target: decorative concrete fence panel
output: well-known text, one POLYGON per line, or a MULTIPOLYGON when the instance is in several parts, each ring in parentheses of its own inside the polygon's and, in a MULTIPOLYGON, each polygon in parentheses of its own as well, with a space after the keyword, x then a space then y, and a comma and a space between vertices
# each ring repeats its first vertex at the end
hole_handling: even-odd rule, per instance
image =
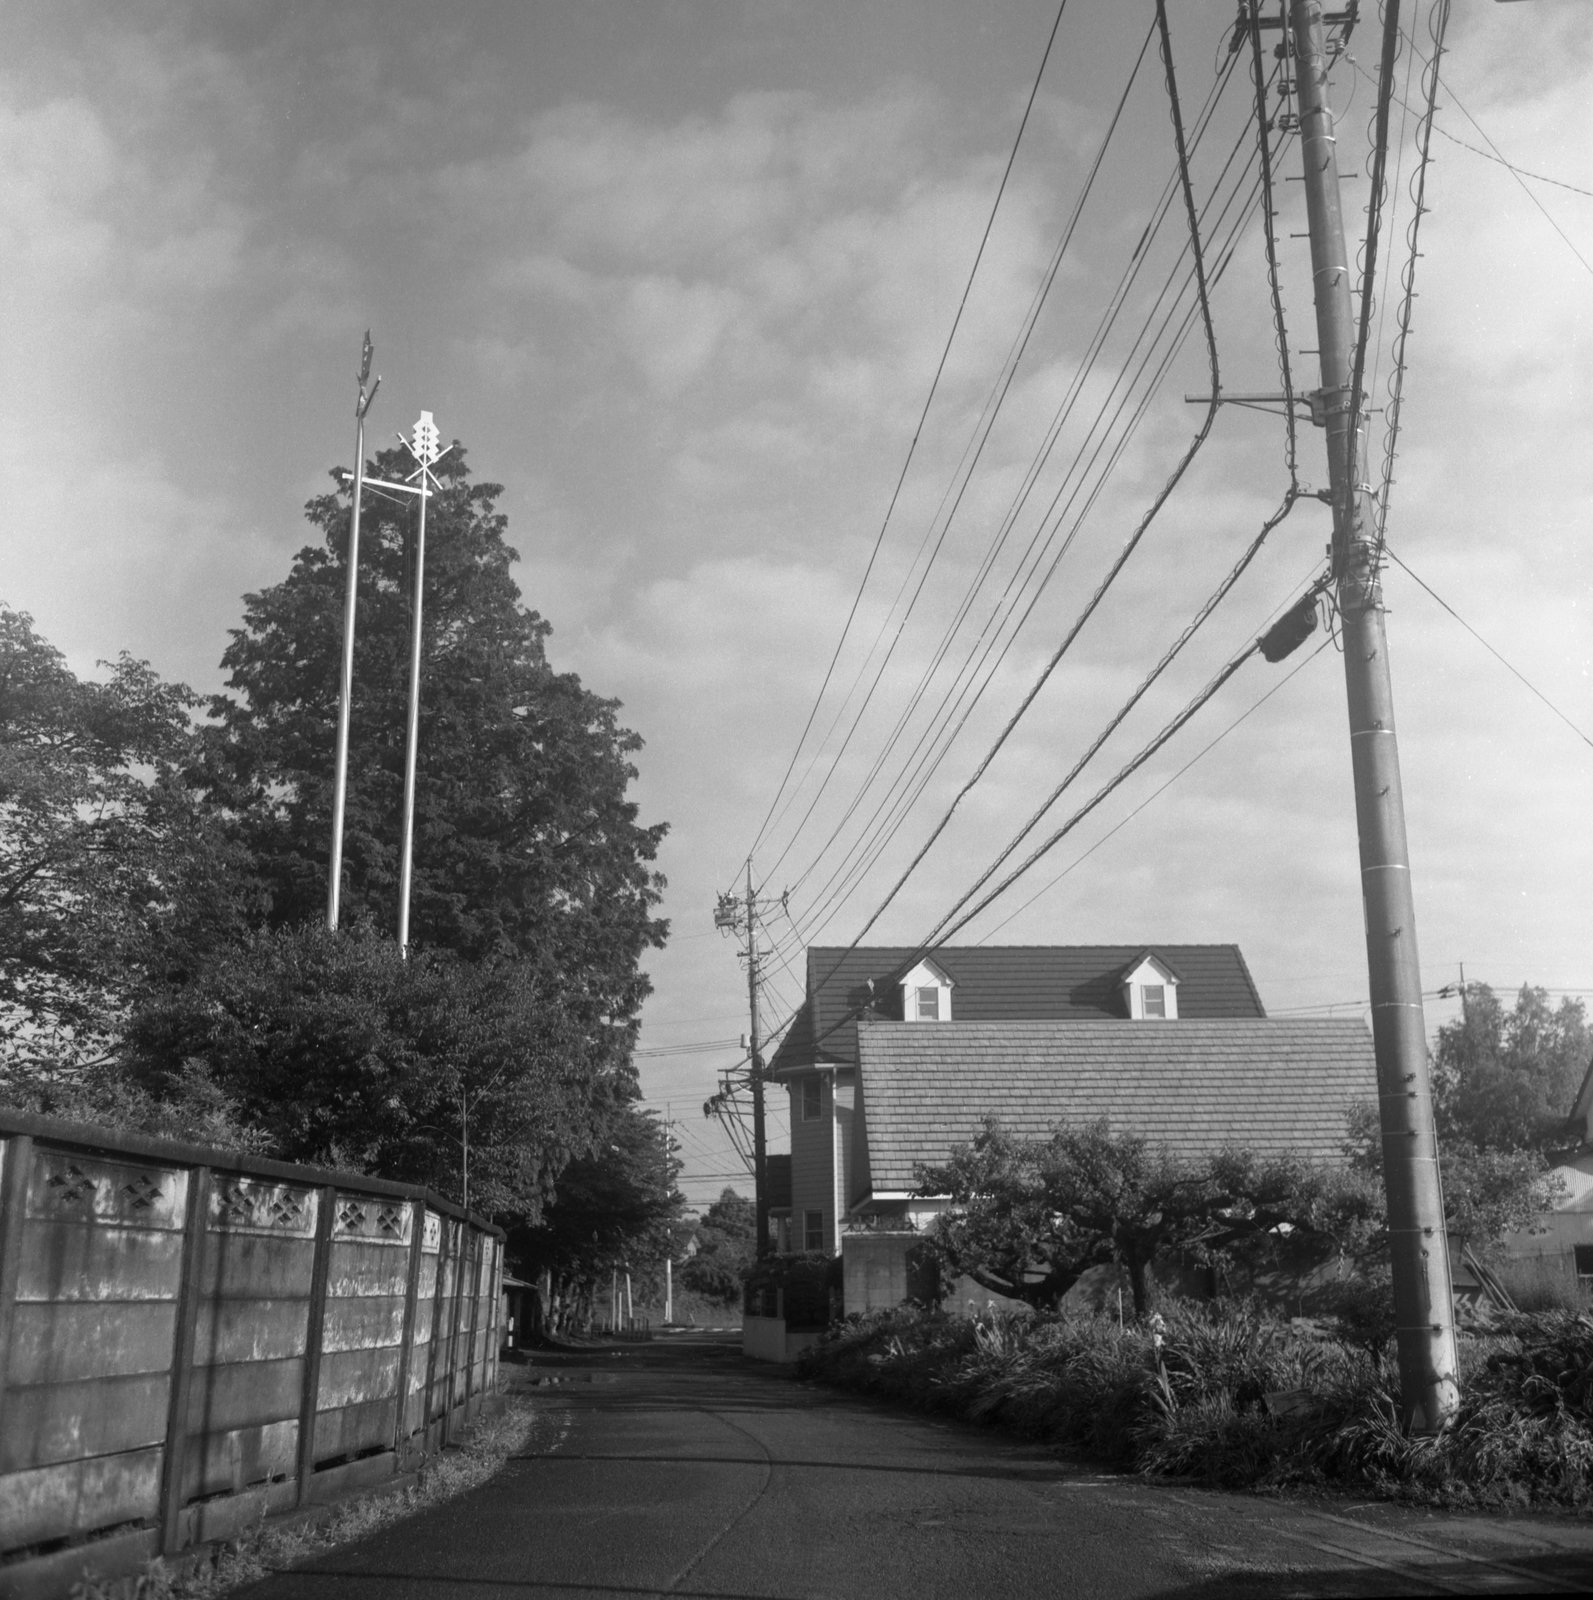
POLYGON ((107 1576, 200 1541, 231 1535, 251 1520, 391 1475, 417 1450, 440 1448, 497 1386, 502 1234, 423 1189, 107 1133, 46 1119, 0 1115, 0 1599, 64 1593, 86 1568, 107 1576))

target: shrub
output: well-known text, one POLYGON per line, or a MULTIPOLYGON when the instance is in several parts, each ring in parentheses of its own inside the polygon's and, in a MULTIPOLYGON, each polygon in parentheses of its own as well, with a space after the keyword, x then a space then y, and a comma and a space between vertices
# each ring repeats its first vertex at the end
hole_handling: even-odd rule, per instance
POLYGON ((1593 1505, 1593 1317, 1564 1313, 1505 1316, 1487 1336, 1462 1339, 1463 1406, 1447 1431, 1436 1438, 1410 1436, 1401 1424, 1396 1387, 1364 1337, 1352 1343, 1288 1324, 1254 1302, 1174 1304, 1165 1317, 1125 1328, 1097 1316, 994 1313, 961 1319, 907 1309, 848 1320, 800 1358, 803 1375, 1020 1432, 1144 1475, 1191 1478, 1226 1487, 1271 1488, 1290 1483, 1337 1483, 1364 1492, 1442 1503, 1593 1505))

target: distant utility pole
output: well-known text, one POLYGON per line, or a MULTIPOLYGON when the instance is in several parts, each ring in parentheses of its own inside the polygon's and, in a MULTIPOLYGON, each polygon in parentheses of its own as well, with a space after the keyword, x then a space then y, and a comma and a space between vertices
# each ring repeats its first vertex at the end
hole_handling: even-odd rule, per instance
MULTIPOLYGON (((1343 639, 1388 1216, 1402 1410, 1414 1432, 1435 1433, 1454 1415, 1459 1403, 1457 1343, 1430 1084, 1414 913, 1378 560, 1374 503, 1365 475, 1362 421, 1351 413, 1355 325, 1340 197, 1333 118, 1327 96, 1328 61, 1322 0, 1289 0, 1290 43, 1297 65, 1299 131, 1310 234, 1322 390, 1314 414, 1325 418, 1334 525, 1333 566, 1343 639)), ((1385 27, 1398 28, 1398 0, 1386 0, 1385 27)))
POLYGON ((339 920, 344 821, 352 689, 360 518, 364 475, 364 420, 381 382, 379 374, 367 391, 374 350, 368 329, 363 340, 361 366, 357 379, 359 390, 356 408, 356 465, 353 478, 351 521, 347 557, 338 721, 335 752, 333 806, 327 913, 327 928, 336 931, 339 920))
POLYGON ((760 953, 756 941, 757 927, 764 912, 784 903, 784 899, 760 900, 754 890, 751 859, 747 864, 745 897, 726 892, 719 896, 715 912, 715 925, 722 931, 745 932, 750 1023, 749 1074, 753 1107, 753 1152, 756 1225, 756 1251, 759 1258, 769 1253, 770 1237, 768 1217, 767 1162, 764 1093, 764 1068, 761 1051, 758 990, 760 953))

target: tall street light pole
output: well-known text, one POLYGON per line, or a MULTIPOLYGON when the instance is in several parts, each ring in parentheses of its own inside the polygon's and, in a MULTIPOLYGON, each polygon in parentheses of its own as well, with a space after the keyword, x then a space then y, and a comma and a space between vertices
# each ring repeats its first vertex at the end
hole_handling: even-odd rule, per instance
MULTIPOLYGON (((1440 1430, 1459 1406, 1458 1353, 1429 1074, 1414 911, 1371 490, 1363 480, 1362 419, 1351 416, 1355 333, 1332 113, 1327 99, 1328 56, 1321 0, 1289 0, 1290 44, 1297 63, 1299 129, 1310 236, 1322 390, 1314 414, 1325 418, 1334 525, 1333 562, 1343 639, 1391 1259, 1402 1408, 1408 1427, 1425 1434, 1440 1430)), ((1385 27, 1398 27, 1398 0, 1386 0, 1385 27)))
POLYGON ((339 921, 344 822, 346 801, 349 730, 351 712, 360 520, 365 458, 363 437, 365 417, 380 385, 379 375, 367 390, 374 350, 368 329, 364 337, 356 414, 356 465, 353 477, 351 521, 346 560, 346 577, 338 719, 336 741, 327 912, 327 928, 336 931, 339 921))
POLYGON ((411 641, 402 832, 398 941, 402 954, 408 953, 412 877, 413 831, 416 780, 422 647, 423 584, 427 509, 432 485, 430 469, 439 456, 439 436, 431 412, 423 411, 407 444, 416 461, 420 480, 411 626, 411 641))

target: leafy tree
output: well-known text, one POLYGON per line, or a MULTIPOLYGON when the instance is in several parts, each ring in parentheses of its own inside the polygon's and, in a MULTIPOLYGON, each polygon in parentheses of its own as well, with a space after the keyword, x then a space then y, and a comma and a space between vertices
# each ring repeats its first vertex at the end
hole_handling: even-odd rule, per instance
MULTIPOLYGON (((617 1064, 628 1054, 648 985, 639 963, 644 950, 662 942, 666 925, 654 916, 663 881, 650 869, 665 827, 642 827, 627 793, 640 740, 617 722, 617 703, 590 694, 573 674, 554 672, 545 655, 549 625, 520 602, 497 484, 472 482, 458 442, 437 468, 443 484, 428 512, 422 709, 417 786, 411 932, 415 943, 477 959, 512 958, 531 963, 617 1064)), ((346 485, 306 506, 322 540, 300 551, 286 580, 246 599, 245 617, 223 658, 231 694, 217 697, 203 777, 211 793, 236 813, 272 896, 271 923, 288 927, 320 916, 325 894, 350 500, 346 485)), ((396 919, 415 513, 371 492, 362 522, 343 902, 349 916, 391 931, 396 919)), ((374 475, 399 478, 413 466, 402 451, 377 455, 374 475)))
POLYGON ((220 819, 199 805, 178 774, 192 750, 190 691, 161 681, 145 663, 122 654, 104 682, 80 681, 25 614, 0 604, 0 1097, 34 1110, 105 1115, 129 1110, 117 1102, 113 1050, 132 995, 193 965, 197 952, 236 935, 253 907, 245 862, 220 819))
POLYGON ((708 1208, 695 1233, 696 1252, 679 1270, 680 1285, 714 1301, 730 1305, 740 1299, 744 1272, 753 1264, 756 1252, 756 1215, 754 1203, 727 1186, 708 1208))
POLYGON ((129 1061, 137 1082, 160 1099, 194 1072, 229 1098, 285 1159, 425 1183, 483 1210, 537 1217, 555 1178, 571 1160, 591 1151, 596 1136, 634 1093, 633 1079, 562 1005, 561 992, 524 963, 490 958, 470 963, 448 952, 415 951, 406 962, 392 941, 359 925, 333 934, 313 924, 300 929, 258 930, 226 948, 187 985, 157 993, 137 1010, 128 1028, 129 1061))
POLYGON ((1439 1028, 1434 1055, 1435 1101, 1440 1134, 1448 1145, 1463 1142, 1477 1151, 1550 1151, 1566 1143, 1567 1117, 1593 1057, 1593 1036, 1581 1000, 1564 999, 1552 1009, 1545 989, 1524 985, 1509 1012, 1486 984, 1467 985, 1463 1018, 1439 1028))
POLYGON ((1017 1140, 989 1119, 972 1141, 954 1150, 948 1163, 918 1169, 918 1193, 948 1197, 951 1206, 937 1218, 932 1236, 952 1273, 966 1273, 984 1288, 1041 1308, 1053 1307, 1091 1267, 1116 1262, 1128 1273, 1137 1316, 1149 1312, 1155 1291, 1150 1267, 1159 1254, 1177 1249, 1198 1258, 1296 1227, 1341 1227, 1373 1205, 1369 1183, 1293 1161, 1266 1161, 1232 1150, 1202 1162, 1183 1159, 1135 1134, 1115 1134, 1103 1120, 1077 1129, 1059 1125, 1046 1140, 1017 1140))
POLYGON ((685 1201, 675 1185, 680 1166, 656 1117, 630 1101, 617 1106, 593 1149, 564 1168, 558 1176, 555 1195, 536 1226, 512 1230, 508 1246, 523 1275, 547 1274, 548 1304, 538 1309, 545 1323, 556 1330, 589 1305, 604 1273, 628 1269, 649 1282, 655 1265, 673 1248, 685 1201))

